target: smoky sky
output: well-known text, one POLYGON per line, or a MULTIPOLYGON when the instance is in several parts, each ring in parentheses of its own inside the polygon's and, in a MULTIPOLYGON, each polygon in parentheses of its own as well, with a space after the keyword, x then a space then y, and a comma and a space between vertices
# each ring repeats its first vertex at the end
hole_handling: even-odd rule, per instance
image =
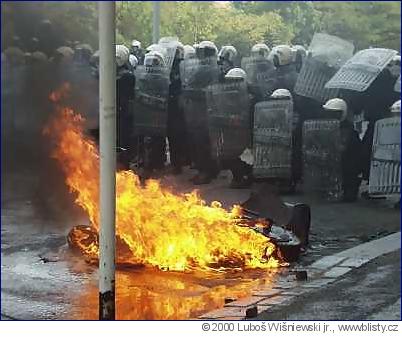
POLYGON ((12 66, 2 63, 2 108, 1 132, 2 160, 2 206, 20 199, 32 202, 38 213, 47 218, 67 218, 77 211, 73 203, 74 194, 70 193, 64 182, 65 178, 61 170, 62 163, 58 162, 50 156, 54 146, 42 132, 49 119, 54 117, 56 110, 48 98, 51 91, 56 89, 64 82, 69 82, 72 87, 72 93, 65 104, 72 108, 86 118, 88 129, 97 127, 98 115, 98 80, 92 76, 89 66, 85 65, 59 65, 48 62, 40 65, 26 65, 12 66))

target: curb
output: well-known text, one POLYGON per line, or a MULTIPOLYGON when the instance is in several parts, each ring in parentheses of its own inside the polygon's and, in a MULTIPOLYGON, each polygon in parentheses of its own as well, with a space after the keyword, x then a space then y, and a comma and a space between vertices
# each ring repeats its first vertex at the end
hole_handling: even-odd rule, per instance
POLYGON ((263 312, 277 306, 289 304, 295 298, 300 295, 315 289, 323 287, 335 282, 348 272, 358 268, 374 259, 378 257, 395 251, 401 248, 401 231, 385 237, 362 244, 330 256, 323 257, 304 269, 307 271, 308 279, 305 281, 297 281, 293 275, 290 275, 285 278, 281 277, 273 286, 253 290, 250 297, 227 303, 223 308, 212 311, 202 315, 198 319, 207 320, 242 320, 256 317, 263 312))

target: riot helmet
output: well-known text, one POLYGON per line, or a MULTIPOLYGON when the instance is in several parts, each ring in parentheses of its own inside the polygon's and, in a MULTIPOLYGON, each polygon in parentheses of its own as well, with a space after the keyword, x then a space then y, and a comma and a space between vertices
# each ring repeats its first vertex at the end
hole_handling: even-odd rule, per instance
POLYGON ((137 55, 141 49, 141 42, 137 40, 132 40, 131 44, 131 48, 130 50, 133 55, 137 55))
POLYGON ((399 55, 395 55, 392 59, 387 66, 387 67, 389 70, 389 71, 393 77, 397 77, 400 75, 401 69, 401 56, 399 55))
POLYGON ((24 53, 20 48, 16 47, 8 47, 4 52, 7 62, 11 64, 18 65, 23 64, 25 61, 25 57, 24 53))
POLYGON ((292 96, 289 90, 285 89, 276 89, 272 94, 270 97, 272 99, 291 99, 292 97, 292 96))
POLYGON ((198 46, 196 50, 197 56, 201 59, 218 56, 217 55, 218 51, 216 46, 213 42, 209 41, 202 41, 198 46))
POLYGON ((224 61, 225 60, 230 62, 233 63, 237 55, 237 51, 234 46, 229 45, 227 46, 223 46, 219 52, 218 55, 218 57, 220 61, 224 61))
POLYGON ((340 119, 338 120, 343 121, 347 119, 348 110, 346 102, 342 99, 338 98, 334 98, 329 100, 323 105, 323 107, 326 112, 326 117, 331 118, 340 119))
POLYGON ((293 63, 296 65, 296 69, 299 73, 305 59, 307 55, 307 51, 306 50, 303 46, 299 45, 294 45, 291 47, 293 56, 292 59, 293 63))
POLYGON ((262 57, 266 59, 268 58, 270 51, 269 47, 266 44, 262 43, 257 43, 259 44, 255 44, 251 49, 251 56, 256 57, 262 57))
POLYGON ((163 67, 165 64, 163 54, 157 51, 151 51, 145 55, 144 64, 147 67, 152 67, 156 66, 163 67))
POLYGON ((130 53, 128 48, 126 46, 122 45, 116 45, 116 63, 118 67, 121 67, 129 62, 129 57, 130 53))
POLYGON ((141 42, 137 40, 132 40, 131 47, 134 48, 140 49, 141 47, 141 42))
POLYGON ((392 60, 393 64, 398 65, 400 66, 401 64, 401 55, 398 54, 394 56, 392 60))
POLYGON ((401 114, 401 100, 399 100, 395 102, 390 108, 390 112, 394 114, 392 115, 400 116, 401 114))
POLYGON ((47 61, 48 59, 47 55, 45 53, 38 51, 36 51, 31 54, 31 59, 32 63, 43 63, 47 61))
POLYGON ((292 49, 287 45, 279 45, 274 47, 269 55, 269 59, 274 63, 275 67, 278 67, 290 64, 293 60, 293 56, 292 49))
POLYGON ((184 52, 184 59, 188 59, 195 58, 196 56, 196 52, 195 48, 189 45, 185 45, 183 48, 184 52))
POLYGON ((306 58, 307 54, 307 50, 301 45, 292 45, 291 49, 292 49, 294 57, 294 62, 295 60, 297 55, 300 55, 303 59, 306 58))
POLYGON ((225 76, 225 80, 234 81, 246 81, 247 77, 247 75, 245 71, 243 69, 239 68, 232 68, 232 69, 228 71, 228 72, 225 76))
POLYGON ((74 50, 71 48, 66 46, 62 46, 58 48, 57 48, 55 52, 55 59, 58 61, 72 61, 74 56, 74 50))

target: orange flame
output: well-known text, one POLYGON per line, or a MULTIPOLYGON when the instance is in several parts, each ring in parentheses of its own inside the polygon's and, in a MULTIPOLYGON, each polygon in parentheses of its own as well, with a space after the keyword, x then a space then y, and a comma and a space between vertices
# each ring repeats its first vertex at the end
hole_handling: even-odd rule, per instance
MULTIPOLYGON (((162 269, 181 271, 192 268, 205 269, 212 267, 278 267, 278 261, 271 256, 276 248, 267 238, 249 229, 240 227, 234 223, 239 211, 236 206, 229 212, 222 208, 220 202, 214 202, 208 205, 198 195, 196 191, 187 194, 177 195, 164 188, 155 180, 149 180, 143 188, 139 179, 132 171, 122 171, 117 173, 116 184, 116 233, 128 246, 131 252, 131 262, 152 265, 162 269)), ((66 185, 77 194, 76 203, 86 211, 92 224, 99 229, 99 159, 97 147, 94 142, 84 135, 83 118, 71 109, 57 105, 57 113, 54 119, 49 123, 44 132, 56 142, 53 157, 59 161, 66 176, 66 185)), ((68 85, 63 85, 61 90, 51 94, 49 98, 57 100, 65 96, 68 85)))

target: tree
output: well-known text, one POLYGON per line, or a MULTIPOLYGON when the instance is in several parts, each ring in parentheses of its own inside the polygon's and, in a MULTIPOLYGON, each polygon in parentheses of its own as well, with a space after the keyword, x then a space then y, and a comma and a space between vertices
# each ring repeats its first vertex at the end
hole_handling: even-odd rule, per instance
POLYGON ((320 31, 320 13, 316 10, 312 1, 250 1, 233 1, 234 7, 246 13, 256 14, 267 13, 276 13, 283 19, 284 23, 293 37, 291 42, 294 44, 308 45, 315 31, 320 31))
POLYGON ((401 6, 400 2, 390 2, 373 1, 369 2, 339 2, 335 3, 327 2, 317 2, 315 5, 321 13, 323 26, 322 28, 329 33, 351 41, 355 44, 357 50, 367 48, 371 46, 376 47, 382 47, 395 49, 400 51, 400 44, 401 28, 400 24, 401 10, 401 6))
POLYGON ((117 43, 123 43, 129 46, 134 39, 141 41, 144 47, 152 43, 152 2, 122 1, 117 3, 116 13, 116 20, 117 34, 116 39, 117 43))
MULTIPOLYGON (((400 41, 401 29, 400 24, 401 8, 400 1, 386 2, 379 1, 363 2, 347 1, 343 2, 289 1, 232 1, 224 4, 215 2, 163 1, 161 5, 161 36, 177 36, 185 45, 209 39, 219 45, 233 44, 244 56, 255 42, 264 42, 271 46, 284 43, 308 45, 314 33, 324 31, 353 42, 358 50, 372 46, 392 48, 400 51, 400 41)), ((49 37, 45 43, 60 46, 68 40, 90 43, 96 50, 98 42, 97 4, 93 2, 81 1, 53 2, 49 1, 33 2, 2 2, 2 50, 13 43, 13 36, 18 34, 24 47, 37 33, 41 20, 48 19, 53 22, 55 41, 51 43, 49 37)), ((129 45, 133 39, 141 41, 144 47, 152 44, 152 1, 118 1, 116 14, 117 42, 129 45)))
POLYGON ((400 44, 401 28, 400 24, 401 10, 401 4, 397 1, 386 2, 382 1, 366 1, 362 2, 354 1, 339 1, 335 2, 323 1, 293 1, 289 2, 283 1, 268 1, 264 2, 250 1, 242 1, 238 2, 233 2, 233 6, 244 13, 278 13, 283 19, 286 25, 290 26, 294 36, 292 43, 303 44, 309 44, 314 33, 322 31, 332 34, 353 42, 357 49, 363 49, 372 46, 389 48, 400 50, 400 44))
POLYGON ((170 35, 178 36, 183 43, 190 44, 204 40, 210 40, 215 42, 219 46, 231 44, 235 46, 242 55, 248 54, 252 45, 259 42, 265 42, 271 45, 281 42, 289 42, 291 37, 291 33, 284 23, 281 17, 275 13, 264 13, 263 15, 251 14, 247 14, 234 8, 233 6, 221 6, 217 7, 213 2, 168 2, 162 3, 163 15, 161 31, 163 35, 170 35))

